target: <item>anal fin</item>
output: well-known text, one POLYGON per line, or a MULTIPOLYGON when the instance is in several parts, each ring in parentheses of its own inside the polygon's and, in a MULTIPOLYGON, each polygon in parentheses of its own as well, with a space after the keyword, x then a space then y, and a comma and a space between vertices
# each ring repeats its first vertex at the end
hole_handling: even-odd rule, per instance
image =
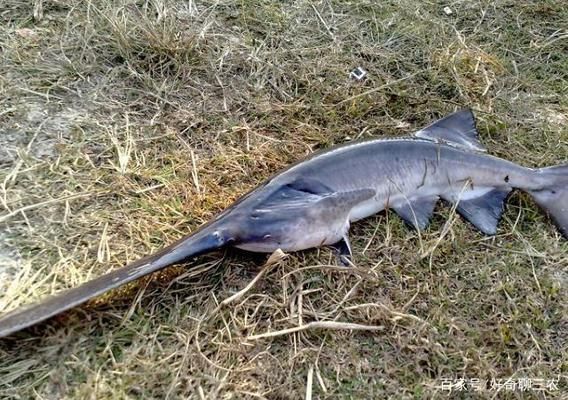
POLYGON ((480 231, 485 234, 490 235, 495 235, 497 231, 497 226, 504 210, 504 202, 511 190, 510 188, 494 188, 481 196, 465 200, 459 201, 456 210, 462 217, 468 221, 480 231))
POLYGON ((438 196, 430 196, 426 197, 422 197, 406 201, 400 205, 395 207, 392 207, 397 214, 409 225, 419 230, 424 230, 428 225, 436 204, 438 200, 438 196))

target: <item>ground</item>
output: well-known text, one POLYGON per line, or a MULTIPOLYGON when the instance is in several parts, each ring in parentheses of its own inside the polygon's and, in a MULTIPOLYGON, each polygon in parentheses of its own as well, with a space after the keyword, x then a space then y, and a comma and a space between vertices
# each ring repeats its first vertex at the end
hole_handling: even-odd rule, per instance
MULTIPOLYGON (((0 313, 77 285, 156 250, 195 229, 240 196, 286 165, 317 150, 358 138, 403 136, 463 106, 474 108, 482 141, 492 154, 535 168, 568 161, 568 7, 556 0, 492 1, 320 1, 34 0, 2 0, 0 16, 0 313), (348 75, 356 66, 367 70, 368 76, 359 82, 348 75)), ((432 225, 421 235, 409 229, 390 211, 354 224, 351 231, 356 268, 338 268, 329 249, 300 252, 266 265, 266 257, 235 251, 219 252, 167 270, 0 342, 0 397, 13 399, 256 398, 558 398, 567 391, 568 333, 567 308, 568 244, 526 193, 513 193, 496 237, 484 237, 445 206, 439 205, 432 225), (459 391, 459 378, 465 378, 466 390, 459 391), (519 386, 526 377, 533 387, 519 386)))

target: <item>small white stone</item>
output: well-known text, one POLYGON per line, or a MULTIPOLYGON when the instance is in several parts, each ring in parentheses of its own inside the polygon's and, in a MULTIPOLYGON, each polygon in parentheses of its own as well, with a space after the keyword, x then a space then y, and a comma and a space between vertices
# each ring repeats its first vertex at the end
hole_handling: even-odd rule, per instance
POLYGON ((453 13, 452 9, 448 6, 447 6, 443 8, 444 13, 449 16, 450 15, 454 14, 453 13))
POLYGON ((360 67, 355 68, 350 74, 351 77, 357 80, 362 80, 367 75, 367 71, 360 67))

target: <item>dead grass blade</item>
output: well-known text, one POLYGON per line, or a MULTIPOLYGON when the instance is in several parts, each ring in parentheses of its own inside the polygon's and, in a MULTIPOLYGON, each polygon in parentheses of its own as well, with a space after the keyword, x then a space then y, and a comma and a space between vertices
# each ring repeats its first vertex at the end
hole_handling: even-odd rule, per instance
POLYGON ((12 217, 21 213, 50 205, 75 199, 106 194, 102 191, 97 192, 89 192, 79 193, 58 198, 51 199, 22 207, 12 211, 0 217, 0 223, 4 222, 8 220, 12 217))
POLYGON ((317 329, 332 330, 351 330, 374 331, 380 331, 384 330, 384 326, 368 325, 344 322, 332 321, 315 321, 296 327, 277 331, 254 335, 247 336, 247 340, 257 340, 265 338, 270 338, 289 334, 299 332, 317 329))

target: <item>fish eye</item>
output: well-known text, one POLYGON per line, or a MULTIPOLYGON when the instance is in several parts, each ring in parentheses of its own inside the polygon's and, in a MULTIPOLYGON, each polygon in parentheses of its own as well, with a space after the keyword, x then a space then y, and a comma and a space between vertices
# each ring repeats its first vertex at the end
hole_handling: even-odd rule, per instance
POLYGON ((223 235, 218 231, 214 231, 212 234, 213 239, 217 242, 219 243, 223 243, 224 241, 223 235))

